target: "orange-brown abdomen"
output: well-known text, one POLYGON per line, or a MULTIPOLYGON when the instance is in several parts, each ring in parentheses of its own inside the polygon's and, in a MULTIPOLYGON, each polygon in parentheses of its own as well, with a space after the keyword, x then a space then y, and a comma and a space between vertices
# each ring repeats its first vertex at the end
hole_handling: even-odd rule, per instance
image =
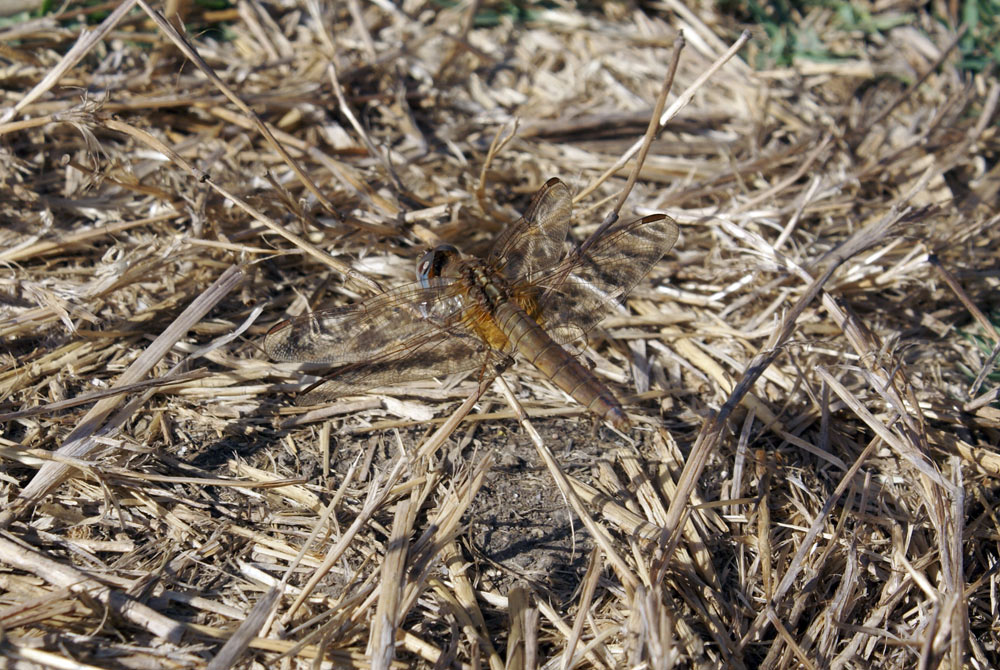
POLYGON ((506 302, 497 306, 494 315, 497 325, 507 338, 511 352, 516 351, 521 354, 560 388, 591 411, 623 432, 629 430, 630 424, 620 404, 608 388, 589 370, 579 363, 577 359, 556 342, 533 320, 521 309, 511 302, 506 302))

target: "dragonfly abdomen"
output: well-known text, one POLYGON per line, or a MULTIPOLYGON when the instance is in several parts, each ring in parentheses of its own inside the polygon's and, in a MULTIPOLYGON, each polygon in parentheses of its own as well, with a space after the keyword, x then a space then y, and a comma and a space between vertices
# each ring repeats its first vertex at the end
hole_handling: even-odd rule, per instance
POLYGON ((579 363, 577 359, 556 342, 532 319, 519 307, 509 302, 497 306, 494 314, 497 325, 507 338, 511 349, 521 354, 555 384, 588 409, 623 432, 629 430, 629 422, 620 404, 608 388, 589 370, 579 363))

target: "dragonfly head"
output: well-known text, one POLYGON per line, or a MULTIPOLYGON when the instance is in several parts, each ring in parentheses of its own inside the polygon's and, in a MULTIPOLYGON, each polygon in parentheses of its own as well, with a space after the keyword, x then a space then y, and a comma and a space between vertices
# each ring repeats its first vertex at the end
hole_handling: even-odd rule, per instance
POLYGON ((432 279, 442 276, 447 266, 453 261, 458 259, 460 255, 459 249, 451 245, 440 245, 425 253, 417 265, 417 277, 423 288, 428 288, 432 279))

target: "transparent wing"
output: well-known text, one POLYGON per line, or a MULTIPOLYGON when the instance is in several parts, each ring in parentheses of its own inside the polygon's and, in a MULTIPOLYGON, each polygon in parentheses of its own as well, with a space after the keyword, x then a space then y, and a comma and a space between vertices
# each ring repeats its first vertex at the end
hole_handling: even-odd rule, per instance
POLYGON ((587 248, 571 253, 566 259, 539 281, 543 288, 538 304, 544 328, 560 344, 576 342, 605 317, 634 287, 675 243, 678 235, 677 225, 669 216, 658 214, 629 222, 612 229, 587 248))
POLYGON ((386 355, 378 359, 348 365, 337 369, 308 390, 301 400, 306 403, 313 403, 359 392, 373 388, 449 375, 455 373, 478 370, 481 374, 498 366, 503 357, 474 339, 453 337, 442 338, 432 337, 415 343, 398 356, 386 355))
POLYGON ((350 306, 314 312, 277 324, 266 335, 263 344, 266 353, 274 360, 315 363, 342 364, 359 362, 405 350, 407 345, 431 336, 447 334, 460 315, 462 305, 461 296, 439 281, 427 288, 415 283, 396 288, 350 306))
POLYGON ((557 178, 552 178, 536 192, 524 214, 519 220, 504 230, 494 243, 486 263, 500 272, 510 281, 530 282, 546 270, 556 265, 562 256, 570 222, 572 202, 569 188, 557 178))
POLYGON ((416 284, 406 285, 344 308, 314 312, 278 324, 265 335, 263 346, 266 353, 274 360, 343 366, 331 374, 328 383, 309 394, 314 397, 328 397, 351 390, 357 390, 473 369, 486 364, 487 346, 463 326, 462 297, 454 287, 438 281, 426 288, 416 284))

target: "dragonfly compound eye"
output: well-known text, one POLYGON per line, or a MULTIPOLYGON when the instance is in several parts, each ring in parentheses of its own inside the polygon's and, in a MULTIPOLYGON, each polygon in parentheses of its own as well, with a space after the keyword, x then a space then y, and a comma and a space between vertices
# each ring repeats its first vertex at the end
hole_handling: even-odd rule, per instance
POLYGON ((422 286, 426 289, 429 285, 429 282, 433 256, 434 251, 429 251, 422 256, 420 261, 417 264, 416 271, 417 277, 422 286))
POLYGON ((439 245, 423 255, 417 266, 417 277, 419 281, 424 288, 428 288, 430 284, 430 280, 441 276, 446 265, 452 258, 456 257, 459 253, 457 248, 451 245, 439 245))

